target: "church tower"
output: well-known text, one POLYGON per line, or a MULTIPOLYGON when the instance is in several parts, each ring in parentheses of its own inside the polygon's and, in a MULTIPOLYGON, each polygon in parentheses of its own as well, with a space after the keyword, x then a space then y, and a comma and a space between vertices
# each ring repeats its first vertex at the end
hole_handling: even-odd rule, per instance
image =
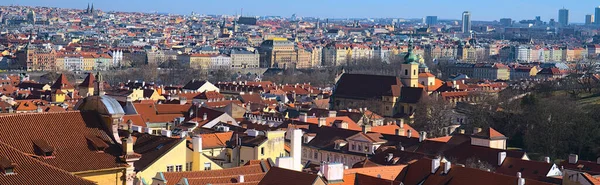
POLYGON ((408 51, 405 57, 404 56, 404 61, 401 65, 400 77, 403 85, 409 87, 418 87, 418 81, 419 65, 417 56, 413 53, 414 46, 413 45, 413 40, 411 39, 408 46, 408 51))

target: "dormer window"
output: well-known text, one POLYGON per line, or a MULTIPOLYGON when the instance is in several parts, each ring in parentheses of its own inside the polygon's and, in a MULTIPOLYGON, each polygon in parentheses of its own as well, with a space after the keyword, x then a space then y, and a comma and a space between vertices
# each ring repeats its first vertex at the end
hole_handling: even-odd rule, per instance
POLYGON ((16 164, 14 163, 4 156, 0 156, 0 164, 1 172, 5 175, 10 175, 15 174, 14 167, 15 169, 16 164))
POLYGON ((54 156, 54 148, 49 145, 45 140, 41 139, 35 139, 33 141, 35 148, 35 153, 40 156, 42 156, 45 158, 53 158, 54 156))
POLYGON ((109 147, 103 140, 95 136, 87 135, 86 138, 88 140, 88 144, 94 149, 98 152, 104 152, 105 149, 109 147))

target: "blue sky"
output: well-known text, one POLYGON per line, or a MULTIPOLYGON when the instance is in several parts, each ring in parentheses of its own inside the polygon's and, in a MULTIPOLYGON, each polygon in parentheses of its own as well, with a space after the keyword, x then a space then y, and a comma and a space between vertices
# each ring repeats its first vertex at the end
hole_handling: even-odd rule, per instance
POLYGON ((166 0, 91 0, 87 1, 83 0, 1 0, 0 5, 8 5, 12 4, 36 6, 47 6, 71 8, 85 8, 88 2, 94 3, 95 7, 105 10, 148 12, 156 12, 188 14, 193 11, 202 14, 232 14, 239 13, 242 7, 245 15, 278 15, 288 17, 295 13, 299 16, 308 16, 342 18, 353 17, 372 18, 385 17, 420 18, 429 15, 436 15, 441 19, 459 19, 462 12, 467 10, 471 11, 473 20, 496 20, 500 18, 507 17, 519 20, 524 19, 532 19, 537 15, 541 16, 543 20, 547 21, 551 18, 557 18, 558 9, 564 7, 570 10, 570 22, 584 22, 585 14, 594 14, 594 8, 600 5, 600 1, 596 0, 416 0, 290 0, 166 0))

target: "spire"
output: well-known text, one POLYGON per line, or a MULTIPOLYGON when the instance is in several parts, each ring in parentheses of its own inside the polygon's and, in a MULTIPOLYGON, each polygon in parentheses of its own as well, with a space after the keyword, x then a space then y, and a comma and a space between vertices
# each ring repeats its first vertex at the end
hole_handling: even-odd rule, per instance
POLYGON ((89 13, 90 9, 90 4, 88 3, 86 11, 86 13, 89 13))
POLYGON ((92 13, 93 15, 94 11, 94 7, 93 2, 91 6, 90 13, 92 13))
POLYGON ((408 51, 404 58, 404 62, 405 64, 414 63, 416 64, 417 60, 417 58, 415 54, 413 52, 414 47, 412 37, 409 41, 408 46, 408 51))

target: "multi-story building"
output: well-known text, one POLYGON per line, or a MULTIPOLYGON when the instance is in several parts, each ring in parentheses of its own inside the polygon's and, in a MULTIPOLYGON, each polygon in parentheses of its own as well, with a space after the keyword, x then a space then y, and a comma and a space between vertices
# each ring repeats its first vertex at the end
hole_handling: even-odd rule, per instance
POLYGON ((28 45, 26 48, 24 53, 22 53, 26 55, 19 58, 26 61, 20 63, 26 64, 27 71, 46 71, 55 69, 54 63, 56 59, 56 51, 52 49, 44 48, 38 48, 31 45, 28 45))
POLYGON ((256 52, 251 52, 246 50, 238 49, 232 49, 230 53, 231 61, 231 68, 237 69, 248 68, 258 68, 259 66, 260 55, 256 52))
POLYGON ((284 38, 273 38, 263 42, 259 48, 260 60, 260 68, 289 68, 295 66, 298 61, 297 56, 298 52, 295 48, 295 44, 292 42, 284 38))
POLYGON ((585 19, 585 23, 586 25, 590 25, 594 24, 594 15, 590 14, 589 14, 587 15, 586 15, 585 19))
POLYGON ((569 23, 569 10, 564 8, 559 10, 559 25, 562 26, 567 26, 569 23))
POLYGON ((425 23, 429 26, 436 25, 438 21, 438 17, 436 16, 427 16, 426 19, 425 23))
POLYGON ((484 79, 497 80, 495 79, 502 80, 509 80, 510 78, 510 68, 504 64, 498 63, 491 64, 487 63, 479 63, 474 65, 473 74, 472 78, 484 79))
POLYGON ((600 24, 600 6, 598 7, 596 7, 595 10, 594 20, 594 24, 600 24))
POLYGON ((215 55, 205 54, 198 54, 194 53, 196 54, 187 54, 179 55, 177 60, 181 61, 184 66, 195 69, 208 69, 211 64, 211 57, 215 55))
POLYGON ((82 55, 78 53, 65 53, 61 56, 64 57, 64 70, 73 71, 83 71, 84 69, 84 59, 82 55))
POLYGON ((94 70, 96 62, 96 56, 93 54, 82 54, 83 60, 83 70, 85 71, 89 71, 94 70))
POLYGON ((462 32, 465 33, 469 33, 471 30, 471 15, 469 11, 464 11, 462 15, 462 32))
POLYGON ((212 55, 210 58, 210 67, 208 68, 215 69, 230 69, 232 64, 231 63, 231 57, 230 57, 226 55, 212 55))

